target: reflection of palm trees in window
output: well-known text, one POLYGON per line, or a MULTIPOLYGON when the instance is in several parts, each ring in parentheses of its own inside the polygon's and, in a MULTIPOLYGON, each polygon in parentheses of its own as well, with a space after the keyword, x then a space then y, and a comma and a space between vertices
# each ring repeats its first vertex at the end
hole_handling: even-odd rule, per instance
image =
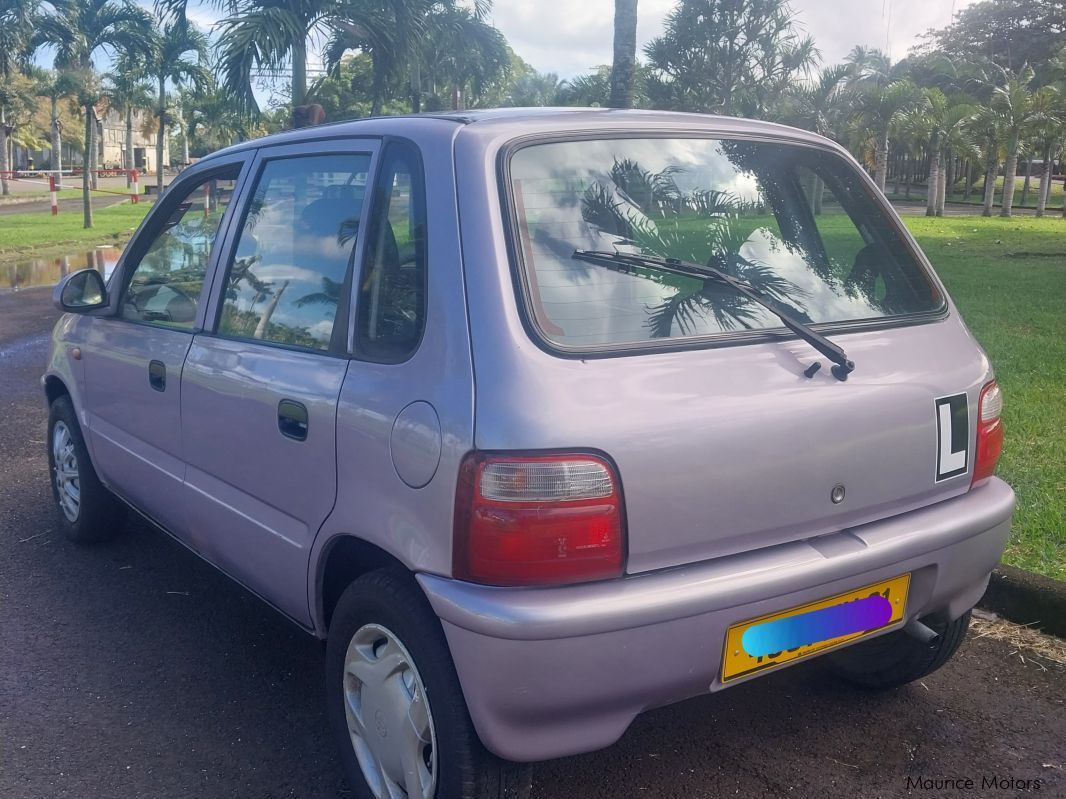
MULTIPOLYGON (((659 173, 651 173, 632 159, 616 160, 610 172, 610 183, 595 182, 585 191, 582 200, 582 219, 600 232, 617 238, 614 245, 633 247, 638 252, 706 264, 747 282, 784 306, 792 314, 806 321, 806 314, 787 301, 802 298, 803 292, 764 264, 741 255, 754 227, 741 216, 762 211, 727 193, 701 188, 685 194, 678 186, 676 178, 686 170, 674 165, 659 173)), ((711 315, 721 329, 750 328, 763 312, 755 303, 716 283, 669 275, 650 269, 626 270, 632 274, 676 289, 672 295, 657 305, 648 307, 647 325, 653 337, 669 337, 676 327, 684 336, 698 330, 700 319, 711 315)))
POLYGON ((298 307, 303 307, 307 305, 328 305, 336 307, 339 303, 342 287, 342 283, 331 279, 327 277, 323 277, 321 290, 303 296, 294 301, 294 305, 298 307))

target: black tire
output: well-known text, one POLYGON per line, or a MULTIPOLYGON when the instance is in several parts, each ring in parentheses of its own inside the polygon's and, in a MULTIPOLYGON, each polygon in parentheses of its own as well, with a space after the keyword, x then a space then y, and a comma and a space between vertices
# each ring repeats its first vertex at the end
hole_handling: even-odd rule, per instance
POLYGON ((373 795, 357 759, 348 728, 344 696, 345 658, 351 639, 366 624, 378 624, 396 635, 411 657, 423 683, 437 742, 436 799, 527 799, 531 789, 531 765, 507 762, 489 753, 480 742, 471 720, 440 622, 411 575, 401 568, 387 568, 368 573, 351 584, 340 597, 331 619, 326 650, 327 710, 347 777, 356 798, 371 799, 373 795))
POLYGON ((938 633, 938 637, 926 645, 902 630, 851 646, 830 654, 824 659, 828 668, 838 676, 861 687, 876 690, 894 689, 937 671, 955 654, 965 638, 971 615, 968 610, 964 615, 950 622, 924 619, 923 623, 938 633))
POLYGON ((99 480, 88 453, 72 402, 68 396, 61 396, 51 403, 49 414, 47 446, 49 468, 49 477, 60 527, 67 538, 77 543, 95 543, 110 540, 122 531, 128 509, 99 480), (72 445, 80 497, 75 518, 70 518, 62 507, 57 476, 57 467, 54 449, 56 429, 61 423, 67 431, 72 445))

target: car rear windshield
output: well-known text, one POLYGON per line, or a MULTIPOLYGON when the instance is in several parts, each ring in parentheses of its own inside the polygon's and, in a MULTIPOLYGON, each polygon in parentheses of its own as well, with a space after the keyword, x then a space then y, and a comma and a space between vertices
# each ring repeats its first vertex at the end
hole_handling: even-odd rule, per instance
POLYGON ((857 322, 935 312, 944 302, 931 277, 910 251, 850 163, 830 151, 804 146, 736 140, 681 138, 624 138, 563 141, 524 146, 511 155, 508 171, 526 302, 541 333, 553 344, 576 350, 603 349, 782 328, 779 316, 721 284, 644 268, 618 270, 572 257, 577 249, 678 258, 726 271, 767 294, 798 319, 811 323, 857 322))

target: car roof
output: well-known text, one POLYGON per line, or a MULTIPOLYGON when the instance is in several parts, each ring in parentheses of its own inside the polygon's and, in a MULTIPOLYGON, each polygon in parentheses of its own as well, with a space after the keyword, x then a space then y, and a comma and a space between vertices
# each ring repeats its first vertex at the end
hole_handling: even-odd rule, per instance
POLYGON ((561 107, 519 107, 375 117, 331 123, 287 131, 240 143, 201 159, 205 161, 216 156, 254 148, 328 139, 418 135, 452 137, 459 135, 474 135, 487 140, 567 131, 616 130, 671 131, 720 135, 753 135, 795 141, 825 144, 829 141, 811 132, 773 123, 736 117, 664 111, 561 107))

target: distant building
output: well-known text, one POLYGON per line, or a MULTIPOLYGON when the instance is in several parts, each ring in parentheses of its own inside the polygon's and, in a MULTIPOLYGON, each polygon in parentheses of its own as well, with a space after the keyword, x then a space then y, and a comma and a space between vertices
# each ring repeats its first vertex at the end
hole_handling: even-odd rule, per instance
MULTIPOLYGON (((122 168, 125 163, 124 155, 126 142, 125 115, 109 107, 102 115, 98 114, 98 140, 100 147, 100 168, 122 168)), ((156 151, 157 131, 150 115, 143 111, 135 111, 133 115, 133 167, 143 172, 154 172, 156 168, 156 151)), ((163 163, 164 167, 170 167, 169 144, 165 138, 164 142, 163 163)))
MULTIPOLYGON (((126 141, 125 116, 114 109, 96 109, 98 157, 99 168, 123 168, 126 162, 124 157, 126 141)), ((156 145, 157 135, 150 115, 142 110, 133 113, 133 166, 142 172, 150 173, 156 170, 156 145)), ((15 145, 13 151, 13 169, 20 170, 50 168, 51 155, 49 146, 35 151, 15 145)), ((64 170, 80 167, 84 161, 80 149, 74 150, 74 143, 81 143, 84 133, 80 125, 73 129, 67 127, 62 132, 62 162, 64 170)), ((164 167, 170 166, 168 143, 164 141, 164 167)), ((49 131, 43 131, 42 139, 49 140, 49 131)))

